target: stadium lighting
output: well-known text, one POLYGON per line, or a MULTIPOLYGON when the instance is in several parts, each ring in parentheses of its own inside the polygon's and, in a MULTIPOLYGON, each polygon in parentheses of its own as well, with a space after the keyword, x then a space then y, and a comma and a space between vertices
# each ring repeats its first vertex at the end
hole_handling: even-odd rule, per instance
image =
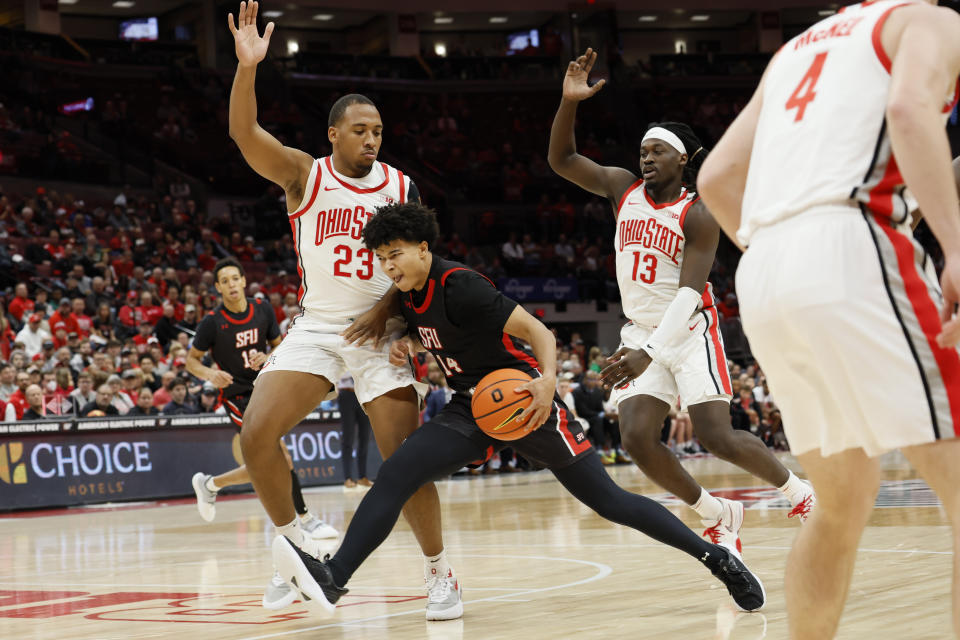
POLYGON ((689 19, 693 22, 705 22, 709 20, 711 16, 704 14, 699 14, 693 15, 689 19))
POLYGON ((118 8, 130 8, 134 6, 135 2, 128 0, 117 0, 111 4, 112 6, 118 8))
POLYGON ((264 11, 262 15, 266 18, 276 18, 280 17, 284 14, 283 11, 270 10, 272 11, 264 11))
POLYGON ((450 24, 454 21, 453 17, 444 16, 442 17, 434 17, 434 24, 450 24))
POLYGON ((292 55, 296 54, 299 50, 299 45, 298 41, 294 40, 287 40, 287 49, 288 55, 292 55))
POLYGON ((72 5, 77 4, 78 0, 58 0, 58 4, 68 5, 72 5))
POLYGON ((329 21, 333 19, 335 15, 329 14, 317 14, 312 17, 313 20, 324 21, 329 21))
POLYGON ((438 42, 434 44, 434 51, 437 56, 442 57, 446 57, 447 50, 445 44, 446 43, 438 42))
POLYGON ((653 22, 657 21, 658 17, 654 15, 643 15, 639 16, 638 21, 643 22, 653 22))
POLYGON ((489 22, 495 24, 502 24, 508 21, 508 16, 492 16, 489 18, 489 22))
POLYGON ((832 9, 823 9, 825 10, 820 10, 818 11, 818 15, 823 16, 827 16, 832 15, 836 13, 836 10, 832 9))

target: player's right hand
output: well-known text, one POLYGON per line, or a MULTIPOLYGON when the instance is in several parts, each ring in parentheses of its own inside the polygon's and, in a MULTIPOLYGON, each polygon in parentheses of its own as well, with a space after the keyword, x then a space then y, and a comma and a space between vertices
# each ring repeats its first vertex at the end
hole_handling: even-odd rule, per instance
POLYGON ((212 374, 208 379, 216 388, 224 388, 233 383, 233 376, 224 370, 214 369, 212 374))
POLYGON ((237 25, 235 26, 232 12, 228 16, 228 26, 235 40, 235 49, 238 60, 242 66, 254 66, 264 59, 269 45, 270 38, 275 26, 273 22, 269 22, 266 26, 262 38, 259 34, 256 24, 256 18, 258 11, 258 2, 255 0, 249 3, 241 1, 238 16, 237 25))
POLYGON ((562 97, 567 100, 579 102, 595 95, 605 84, 605 80, 602 79, 592 86, 588 85, 589 74, 597 58, 597 53, 588 47, 586 52, 575 60, 570 62, 563 82, 562 97))
POLYGON ((391 344, 389 355, 389 361, 392 365, 400 367, 408 365, 408 357, 411 352, 410 347, 406 339, 400 339, 391 344))
POLYGON ((937 338, 938 345, 942 348, 954 348, 960 341, 960 315, 956 313, 957 305, 960 301, 960 255, 952 254, 946 257, 944 266, 941 276, 941 287, 944 300, 941 312, 942 329, 937 338))

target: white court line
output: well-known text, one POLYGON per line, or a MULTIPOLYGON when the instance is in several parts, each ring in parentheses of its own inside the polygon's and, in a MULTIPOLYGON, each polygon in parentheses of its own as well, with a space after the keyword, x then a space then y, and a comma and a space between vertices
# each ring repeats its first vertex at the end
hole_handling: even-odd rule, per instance
MULTIPOLYGON (((263 584, 247 585, 211 584, 202 585, 188 584, 156 584, 134 583, 100 583, 78 582, 51 583, 45 582, 12 582, 7 584, 18 586, 39 586, 63 588, 68 587, 150 588, 211 590, 228 588, 233 589, 262 591, 263 584)), ((424 585, 413 586, 409 585, 400 586, 392 585, 352 586, 349 592, 354 593, 364 591, 376 592, 389 590, 394 591, 423 591, 424 585)), ((477 587, 471 586, 470 591, 525 591, 525 588, 496 587, 477 587)))
MULTIPOLYGON (((482 602, 499 601, 529 594, 539 593, 568 588, 588 583, 605 578, 612 573, 612 569, 607 565, 583 560, 553 557, 498 555, 494 556, 467 554, 459 554, 464 557, 481 558, 508 558, 566 562, 591 566, 599 570, 593 576, 577 581, 565 584, 533 589, 528 589, 515 593, 472 600, 464 601, 464 606, 482 602)), ((348 621, 338 622, 263 635, 245 637, 236 640, 262 640, 336 627, 346 627, 368 623, 374 621, 415 614, 423 615, 423 607, 412 610, 348 621)))

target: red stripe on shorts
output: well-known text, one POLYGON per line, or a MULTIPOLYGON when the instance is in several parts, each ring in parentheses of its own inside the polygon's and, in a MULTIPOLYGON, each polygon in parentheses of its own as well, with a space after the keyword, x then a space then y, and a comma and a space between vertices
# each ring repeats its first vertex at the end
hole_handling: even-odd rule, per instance
POLYGON ((718 327, 719 321, 717 312, 715 307, 711 306, 709 310, 712 320, 709 332, 713 346, 718 372, 719 372, 724 393, 732 395, 732 387, 724 351, 719 336, 719 331, 718 327))
POLYGON ((903 279, 906 292, 938 367, 946 392, 953 424, 954 436, 957 436, 957 427, 960 422, 960 357, 956 349, 941 349, 935 340, 942 327, 937 307, 919 274, 914 259, 914 249, 910 240, 891 227, 888 220, 874 214, 875 220, 895 249, 900 274, 903 279))

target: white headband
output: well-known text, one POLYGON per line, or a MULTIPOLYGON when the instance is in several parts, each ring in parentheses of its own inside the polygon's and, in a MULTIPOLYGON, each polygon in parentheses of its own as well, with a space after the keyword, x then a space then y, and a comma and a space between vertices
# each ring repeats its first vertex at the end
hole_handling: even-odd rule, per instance
POLYGON ((665 142, 677 150, 680 154, 686 154, 687 152, 684 145, 678 136, 672 132, 662 127, 654 127, 647 131, 642 140, 641 144, 649 139, 653 138, 661 140, 665 142))

